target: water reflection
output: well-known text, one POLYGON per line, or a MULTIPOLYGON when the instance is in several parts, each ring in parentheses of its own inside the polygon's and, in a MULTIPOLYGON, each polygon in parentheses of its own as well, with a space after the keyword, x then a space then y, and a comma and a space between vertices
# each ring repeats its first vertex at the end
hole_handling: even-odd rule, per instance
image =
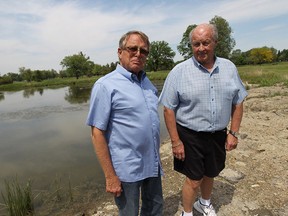
POLYGON ((34 96, 35 92, 37 92, 41 95, 43 95, 44 90, 43 88, 39 88, 35 89, 36 88, 32 88, 30 89, 25 89, 23 92, 23 97, 25 98, 29 98, 30 96, 34 96))
MULTIPOLYGON (((65 97, 63 98, 71 104, 76 104, 87 103, 90 98, 91 88, 87 88, 75 86, 71 86, 67 87, 68 89, 69 90, 65 92, 65 97)), ((44 94, 44 91, 47 91, 52 89, 36 88, 29 88, 31 89, 26 89, 22 91, 23 93, 23 97, 26 98, 30 98, 31 96, 35 96, 35 93, 39 93, 40 97, 41 96, 44 94)), ((154 85, 157 87, 158 91, 158 95, 159 95, 162 89, 163 83, 165 81, 160 80, 158 81, 154 81, 154 85)), ((5 99, 4 92, 0 92, 0 101, 5 99)))
POLYGON ((91 88, 86 88, 74 86, 70 86, 67 93, 65 93, 65 100, 72 104, 81 103, 87 103, 90 98, 90 96, 91 88))
POLYGON ((4 94, 5 93, 0 92, 0 101, 5 99, 4 94))
MULTIPOLYGON (((87 103, 90 98, 90 96, 91 88, 86 88, 75 86, 71 86, 69 87, 65 87, 69 89, 65 93, 64 99, 70 103, 71 104, 76 104, 87 103)), ((23 98, 29 98, 35 96, 36 93, 38 93, 41 97, 44 93, 44 91, 48 91, 52 89, 36 88, 29 88, 31 89, 26 89, 22 91, 23 98)), ((5 92, 0 92, 0 101, 5 99, 5 95, 4 97, 5 92)))

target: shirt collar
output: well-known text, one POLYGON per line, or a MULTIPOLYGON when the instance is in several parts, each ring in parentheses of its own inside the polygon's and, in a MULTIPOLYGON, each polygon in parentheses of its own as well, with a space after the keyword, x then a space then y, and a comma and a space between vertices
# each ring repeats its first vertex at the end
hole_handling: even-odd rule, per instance
MULTIPOLYGON (((207 70, 204 66, 201 66, 203 65, 199 63, 194 56, 192 56, 192 60, 197 67, 200 68, 207 70)), ((215 56, 215 61, 213 67, 212 74, 218 66, 219 63, 218 58, 219 57, 215 56)))
MULTIPOLYGON (((137 79, 137 75, 136 75, 131 72, 127 70, 122 66, 119 64, 117 64, 117 66, 116 70, 122 75, 128 79, 132 82, 139 82, 138 77, 137 79)), ((140 78, 141 82, 146 76, 146 73, 143 71, 138 72, 141 73, 141 80, 140 78)))

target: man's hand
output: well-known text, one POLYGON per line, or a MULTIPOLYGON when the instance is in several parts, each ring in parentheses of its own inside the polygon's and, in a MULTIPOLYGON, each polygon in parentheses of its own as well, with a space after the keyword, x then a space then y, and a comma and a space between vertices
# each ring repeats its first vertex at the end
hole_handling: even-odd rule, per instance
POLYGON ((120 180, 119 180, 118 176, 115 176, 111 177, 106 177, 106 192, 111 193, 116 197, 119 197, 120 196, 122 191, 121 184, 120 180))
POLYGON ((226 140, 225 147, 226 151, 230 151, 237 148, 238 140, 238 138, 237 138, 231 134, 228 134, 226 140))
POLYGON ((179 160, 180 160, 184 161, 185 157, 184 145, 183 144, 181 140, 177 141, 179 142, 172 142, 172 148, 173 156, 179 160))

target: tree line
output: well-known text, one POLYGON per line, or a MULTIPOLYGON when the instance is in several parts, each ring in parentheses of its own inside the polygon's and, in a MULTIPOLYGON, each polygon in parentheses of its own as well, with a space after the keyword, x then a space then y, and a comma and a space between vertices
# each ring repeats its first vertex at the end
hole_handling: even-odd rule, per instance
MULTIPOLYGON (((83 52, 79 52, 79 53, 64 57, 60 64, 63 68, 58 72, 55 70, 33 70, 23 67, 19 68, 19 73, 8 73, 3 76, 0 76, 0 84, 12 83, 15 81, 26 81, 28 82, 35 81, 39 82, 46 79, 52 79, 58 77, 62 78, 69 77, 73 77, 78 78, 82 76, 87 76, 89 77, 99 75, 104 75, 114 70, 118 62, 114 62, 104 65, 97 64, 90 60, 90 57, 85 55, 83 52)), ((219 16, 216 16, 208 22, 217 26, 218 32, 219 34, 217 46, 215 52, 217 56, 227 58, 237 65, 239 65, 273 63, 283 61, 288 61, 288 49, 278 50, 272 47, 267 47, 253 48, 243 53, 240 49, 233 50, 236 44, 235 40, 232 36, 233 31, 228 22, 223 18, 219 16)), ((180 62, 174 62, 175 53, 166 41, 152 41, 150 45, 150 51, 147 60, 145 71, 151 71, 170 70, 173 66, 180 62)), ((193 55, 189 38, 189 34, 197 25, 193 24, 188 26, 182 36, 182 39, 177 47, 177 49, 182 56, 184 61, 193 55)))
POLYGON ((276 48, 271 47, 271 48, 264 46, 265 47, 258 48, 254 48, 246 52, 242 52, 238 49, 233 51, 230 56, 230 60, 234 62, 237 65, 251 65, 267 63, 272 63, 279 62, 288 61, 288 49, 284 49, 281 51, 274 49, 276 48))

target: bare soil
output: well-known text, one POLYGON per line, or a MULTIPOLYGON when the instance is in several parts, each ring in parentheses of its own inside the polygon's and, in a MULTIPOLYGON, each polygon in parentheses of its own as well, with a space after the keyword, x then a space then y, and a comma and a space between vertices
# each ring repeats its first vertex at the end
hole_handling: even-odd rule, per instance
MULTIPOLYGON (((288 88, 281 86, 270 87, 251 88, 245 102, 245 109, 241 127, 239 143, 237 149, 227 153, 227 158, 226 167, 216 179, 213 192, 212 199, 213 204, 218 216, 288 216, 288 88)), ((161 149, 161 154, 165 175, 163 178, 163 190, 165 202, 164 212, 164 216, 180 215, 182 209, 181 200, 181 189, 184 178, 183 176, 173 171, 172 164, 171 144, 169 140, 162 144, 161 149)), ((117 215, 117 208, 115 207, 113 198, 109 196, 105 196, 105 201, 101 200, 89 199, 85 206, 78 206, 78 209, 73 208, 73 211, 63 215, 73 215, 78 216, 82 215, 105 216, 110 216, 117 215)), ((194 210, 194 216, 201 215, 194 210)))

